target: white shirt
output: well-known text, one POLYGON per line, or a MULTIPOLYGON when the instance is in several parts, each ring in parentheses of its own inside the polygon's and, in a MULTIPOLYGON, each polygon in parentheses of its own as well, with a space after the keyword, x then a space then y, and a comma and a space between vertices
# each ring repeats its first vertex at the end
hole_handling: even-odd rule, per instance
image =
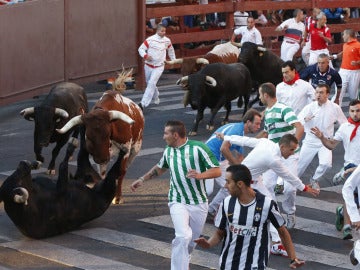
POLYGON ((315 91, 311 84, 299 78, 293 85, 289 85, 284 82, 279 83, 276 87, 276 95, 277 101, 291 107, 294 111, 297 116, 304 107, 315 99, 315 91))
POLYGON ((259 30, 254 27, 249 30, 247 26, 243 26, 234 30, 234 34, 237 35, 242 35, 241 42, 242 45, 245 42, 251 42, 259 45, 263 45, 261 34, 259 31, 259 30))
POLYGON ((346 180, 344 185, 342 189, 342 195, 344 199, 346 205, 346 209, 350 217, 351 222, 359 222, 360 220, 360 216, 359 211, 355 202, 353 193, 356 187, 360 191, 360 166, 358 166, 352 173, 348 179, 346 180))
POLYGON ((305 106, 301 111, 298 116, 298 118, 303 125, 306 133, 305 139, 309 143, 313 144, 317 146, 322 146, 322 141, 312 133, 310 129, 314 127, 318 127, 323 133, 325 137, 329 138, 333 137, 334 133, 334 123, 337 122, 340 124, 346 123, 347 119, 344 114, 340 106, 328 100, 325 104, 319 105, 317 101, 315 101, 305 106))
POLYGON ((168 52, 170 59, 173 60, 177 57, 175 57, 175 52, 171 42, 170 39, 165 36, 161 38, 158 34, 154 34, 146 39, 140 46, 138 50, 140 56, 146 60, 144 62, 157 67, 159 66, 163 66, 166 59, 166 52, 168 52), (145 59, 148 54, 149 55, 153 58, 151 61, 145 59))
POLYGON ((342 124, 336 132, 334 136, 334 140, 341 141, 342 141, 344 148, 345 152, 344 157, 344 166, 348 165, 350 163, 357 164, 355 165, 360 165, 360 129, 358 128, 357 132, 355 137, 350 142, 350 136, 355 127, 354 125, 348 122, 342 124))
POLYGON ((305 186, 300 179, 289 171, 284 165, 282 160, 282 156, 280 150, 279 144, 273 142, 268 139, 264 138, 258 139, 244 136, 232 135, 230 136, 224 136, 224 141, 228 141, 232 144, 235 144, 241 146, 245 146, 253 148, 253 149, 245 158, 242 162, 243 165, 247 166, 251 173, 253 179, 256 180, 265 172, 269 169, 273 170, 278 176, 286 180, 292 185, 303 192, 305 186))
POLYGON ((282 29, 285 29, 284 41, 289 40, 287 41, 295 42, 299 43, 305 30, 305 26, 304 23, 300 22, 297 22, 295 18, 290 18, 281 23, 279 27, 282 29))

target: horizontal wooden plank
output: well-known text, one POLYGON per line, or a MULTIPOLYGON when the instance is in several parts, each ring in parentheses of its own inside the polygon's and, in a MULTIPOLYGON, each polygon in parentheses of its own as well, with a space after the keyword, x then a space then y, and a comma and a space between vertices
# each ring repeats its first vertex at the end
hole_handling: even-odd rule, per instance
POLYGON ((172 34, 167 36, 171 39, 171 40, 173 44, 177 44, 193 42, 200 42, 213 40, 230 39, 232 34, 232 29, 222 29, 220 30, 210 30, 197 32, 187 33, 172 34))
POLYGON ((206 5, 201 5, 197 4, 177 6, 156 7, 152 7, 149 5, 147 5, 146 12, 146 18, 148 19, 157 17, 174 16, 195 15, 200 14, 220 12, 234 12, 233 3, 228 1, 224 2, 210 3, 206 5))
POLYGON ((335 0, 318 0, 315 2, 317 2, 315 6, 321 8, 334 8, 343 7, 341 8, 348 7, 359 7, 359 0, 345 0, 341 1, 335 0))
POLYGON ((291 9, 301 8, 304 9, 309 9, 313 6, 311 1, 285 1, 287 2, 281 1, 241 1, 239 2, 235 2, 234 5, 235 10, 270 10, 291 9))

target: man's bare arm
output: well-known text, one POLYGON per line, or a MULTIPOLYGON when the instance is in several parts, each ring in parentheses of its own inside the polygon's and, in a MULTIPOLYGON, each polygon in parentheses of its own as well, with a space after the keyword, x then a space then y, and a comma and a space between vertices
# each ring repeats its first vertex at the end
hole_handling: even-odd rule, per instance
POLYGON ((338 141, 334 139, 326 138, 323 134, 317 127, 313 127, 312 129, 311 127, 311 132, 317 137, 319 138, 324 146, 330 150, 332 150, 338 145, 340 141, 338 141))

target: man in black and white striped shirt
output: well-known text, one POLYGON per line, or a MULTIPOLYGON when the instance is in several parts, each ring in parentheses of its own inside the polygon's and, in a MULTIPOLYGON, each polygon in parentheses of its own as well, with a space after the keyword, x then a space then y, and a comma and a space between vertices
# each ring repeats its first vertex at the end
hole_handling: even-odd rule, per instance
POLYGON ((303 265, 305 262, 297 258, 290 235, 285 226, 285 220, 278 211, 278 207, 275 201, 250 187, 252 178, 250 171, 245 165, 240 164, 229 166, 226 171, 226 187, 229 191, 230 195, 223 202, 216 218, 215 225, 218 229, 210 239, 199 238, 194 241, 203 248, 209 248, 214 246, 224 239, 223 247, 221 253, 219 261, 219 269, 224 270, 257 270, 266 269, 270 252, 269 226, 271 222, 278 231, 283 244, 290 258, 290 268, 294 269, 303 265))

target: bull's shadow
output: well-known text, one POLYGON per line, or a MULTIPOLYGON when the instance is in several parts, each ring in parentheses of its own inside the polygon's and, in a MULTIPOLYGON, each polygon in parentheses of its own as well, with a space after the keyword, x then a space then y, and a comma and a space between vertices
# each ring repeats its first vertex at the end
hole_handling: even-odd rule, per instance
POLYGON ((39 239, 58 235, 78 228, 83 224, 101 216, 108 208, 115 194, 116 186, 116 180, 119 176, 121 163, 126 151, 121 150, 117 159, 107 174, 105 179, 96 184, 93 188, 89 188, 83 181, 69 179, 68 166, 68 162, 71 155, 71 149, 68 149, 64 159, 60 165, 58 180, 55 182, 49 178, 43 176, 31 177, 31 169, 36 169, 38 162, 21 161, 13 174, 6 179, 0 189, 0 199, 4 204, 4 209, 12 221, 23 234, 29 237, 39 239))

